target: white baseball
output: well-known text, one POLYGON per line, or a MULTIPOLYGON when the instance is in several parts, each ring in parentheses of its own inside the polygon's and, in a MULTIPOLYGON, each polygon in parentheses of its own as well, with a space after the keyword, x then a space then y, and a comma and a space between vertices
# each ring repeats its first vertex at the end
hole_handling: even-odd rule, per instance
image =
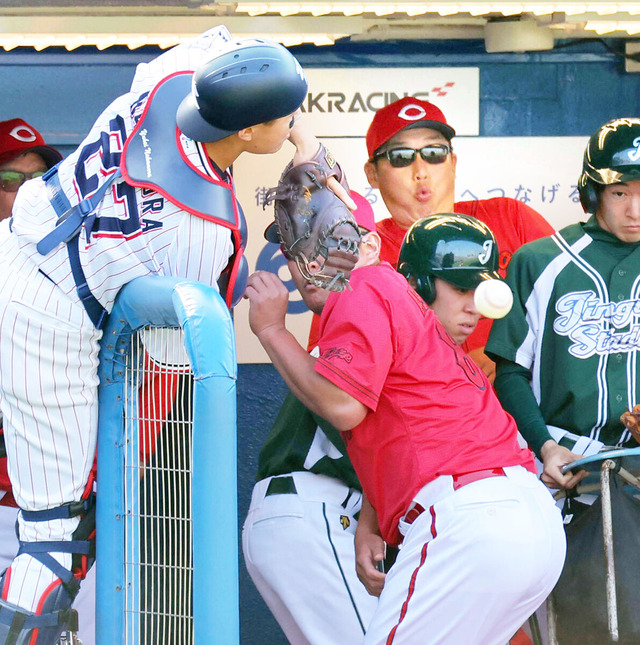
POLYGON ((513 303, 513 295, 511 289, 505 282, 496 279, 492 279, 481 282, 474 292, 474 300, 476 308, 480 314, 488 318, 497 319, 504 317, 511 310, 513 303))

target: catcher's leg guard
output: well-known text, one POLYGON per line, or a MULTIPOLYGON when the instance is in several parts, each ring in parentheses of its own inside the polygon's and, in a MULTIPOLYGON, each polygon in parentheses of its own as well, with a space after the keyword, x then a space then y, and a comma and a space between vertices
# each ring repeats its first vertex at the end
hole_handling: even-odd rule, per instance
MULTIPOLYGON (((0 644, 5 645, 56 645, 61 634, 73 620, 72 598, 61 581, 51 588, 41 599, 41 609, 36 613, 27 611, 0 598, 0 644)), ((4 575, 0 580, 4 583, 4 575)))
POLYGON ((0 578, 2 597, 0 601, 0 645, 55 645, 64 630, 74 630, 75 614, 71 607, 80 587, 80 580, 84 578, 95 558, 94 538, 95 534, 95 517, 94 496, 80 502, 42 511, 22 511, 22 518, 29 522, 41 522, 82 516, 70 540, 50 542, 21 542, 16 558, 24 554, 29 556, 51 571, 55 577, 38 599, 37 606, 33 612, 7 601, 13 565, 0 578), (73 554, 71 570, 66 569, 51 553, 73 554))

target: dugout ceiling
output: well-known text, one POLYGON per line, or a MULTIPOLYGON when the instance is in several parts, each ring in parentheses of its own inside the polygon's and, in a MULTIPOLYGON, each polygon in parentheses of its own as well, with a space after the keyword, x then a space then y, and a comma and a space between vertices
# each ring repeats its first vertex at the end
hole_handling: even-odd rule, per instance
POLYGON ((487 52, 541 51, 553 49, 558 41, 606 37, 630 41, 631 47, 627 53, 632 55, 640 46, 640 2, 597 0, 591 2, 583 0, 399 0, 248 0, 237 2, 189 0, 0 0, 0 46, 8 51, 23 45, 40 49, 57 46, 73 49, 87 44, 102 49, 122 45, 132 49, 147 45, 169 47, 222 21, 237 36, 268 35, 288 46, 310 43, 329 46, 337 41, 358 42, 376 42, 410 40, 483 40, 487 52))

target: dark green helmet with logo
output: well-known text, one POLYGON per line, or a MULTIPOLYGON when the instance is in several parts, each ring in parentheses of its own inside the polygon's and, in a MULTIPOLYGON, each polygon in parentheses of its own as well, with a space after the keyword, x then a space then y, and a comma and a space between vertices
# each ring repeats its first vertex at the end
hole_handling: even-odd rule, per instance
POLYGON ((452 213, 426 217, 415 222, 406 234, 400 253, 398 263, 398 271, 406 277, 415 279, 417 291, 428 305, 435 300, 436 294, 434 278, 439 278, 459 288, 467 290, 474 289, 484 280, 501 278, 498 272, 499 266, 499 254, 496 241, 492 232, 485 224, 474 217, 452 213))
POLYGON ((599 205, 599 195, 603 187, 608 185, 636 180, 640 180, 640 118, 620 118, 605 123, 590 138, 584 154, 582 172, 578 182, 580 200, 585 212, 595 214, 599 205))

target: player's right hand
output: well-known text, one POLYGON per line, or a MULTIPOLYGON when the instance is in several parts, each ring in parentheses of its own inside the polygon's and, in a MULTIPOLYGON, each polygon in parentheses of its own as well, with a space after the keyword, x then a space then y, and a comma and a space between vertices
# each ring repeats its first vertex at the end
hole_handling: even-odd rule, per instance
POLYGON ((244 298, 250 300, 249 319, 250 327, 254 334, 260 339, 264 333, 268 333, 272 330, 285 329, 285 319, 289 298, 289 291, 277 275, 266 271, 257 271, 248 277, 244 298))
POLYGON ((570 450, 552 440, 549 440, 542 445, 541 454, 544 466, 544 470, 541 476, 541 481, 550 488, 555 489, 561 488, 566 489, 574 488, 582 479, 588 475, 587 471, 583 470, 573 473, 569 471, 565 474, 562 473, 562 467, 583 457, 571 452, 570 450))

